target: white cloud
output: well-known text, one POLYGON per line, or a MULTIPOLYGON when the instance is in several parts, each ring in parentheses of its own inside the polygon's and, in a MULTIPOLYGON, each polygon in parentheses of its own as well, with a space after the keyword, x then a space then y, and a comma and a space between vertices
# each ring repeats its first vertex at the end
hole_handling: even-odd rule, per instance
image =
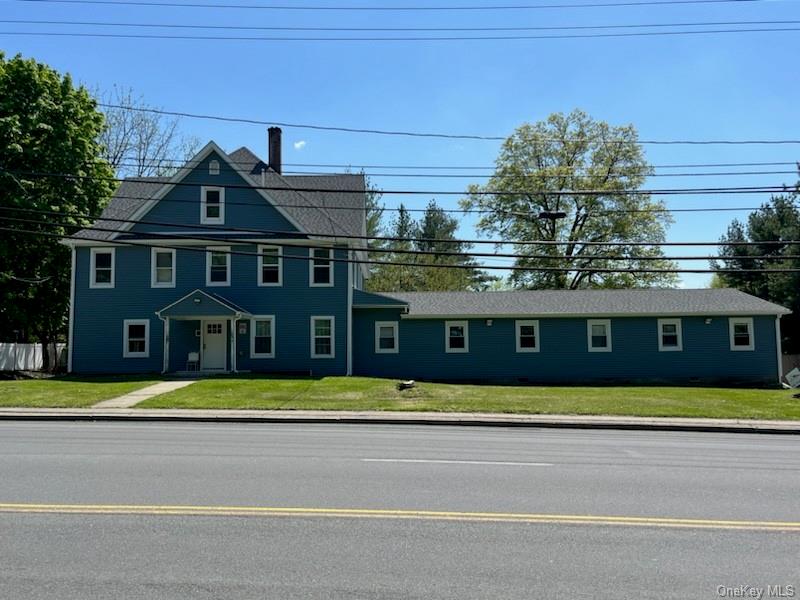
POLYGON ((302 140, 299 141, 294 143, 293 146, 295 150, 302 150, 306 145, 306 141, 302 140))

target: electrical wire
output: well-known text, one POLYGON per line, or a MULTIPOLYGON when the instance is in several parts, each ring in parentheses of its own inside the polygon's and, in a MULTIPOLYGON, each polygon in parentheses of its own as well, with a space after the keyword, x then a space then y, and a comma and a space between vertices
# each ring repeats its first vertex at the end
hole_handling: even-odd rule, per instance
MULTIPOLYGON (((254 234, 267 236, 300 239, 298 236, 362 240, 387 242, 442 243, 476 245, 480 244, 538 246, 566 246, 571 245, 609 247, 687 247, 714 246, 751 247, 773 246, 778 245, 785 246, 800 245, 800 240, 765 240, 757 242, 700 242, 696 241, 680 242, 617 242, 570 240, 563 241, 549 240, 501 240, 383 236, 356 235, 348 234, 332 236, 316 233, 302 233, 279 230, 252 228, 242 228, 220 225, 199 225, 139 219, 135 220, 109 217, 100 217, 73 212, 50 211, 41 209, 6 207, 0 206, 0 211, 10 211, 62 217, 94 219, 127 224, 135 224, 170 227, 195 231, 200 226, 207 232, 254 234)), ((115 233, 126 233, 122 229, 108 229, 115 233)), ((81 227, 81 225, 64 224, 60 226, 70 226, 81 227)), ((219 242, 219 237, 211 239, 219 242)), ((498 256, 494 252, 490 256, 498 256)), ((90 229, 96 226, 84 227, 90 229)), ((252 239, 245 242, 252 243, 252 239)))
MULTIPOLYGON (((504 141, 508 137, 470 134, 453 134, 358 128, 343 127, 293 123, 194 113, 133 106, 102 102, 98 102, 98 106, 164 115, 177 116, 189 118, 272 126, 352 133, 356 133, 433 138, 493 141, 504 141)), ((604 144, 623 143, 630 143, 664 145, 747 145, 800 144, 800 139, 762 140, 649 140, 627 139, 598 139, 597 141, 604 144)), ((578 140, 580 138, 538 138, 542 141, 565 143, 578 140)), ((579 140, 586 141, 586 137, 579 140)))
POLYGON ((384 5, 346 6, 295 5, 216 3, 177 2, 152 0, 16 0, 21 2, 99 5, 112 5, 188 8, 231 9, 250 9, 284 11, 322 11, 331 12, 336 11, 359 12, 402 12, 505 11, 538 10, 544 9, 626 7, 676 5, 746 3, 761 2, 765 0, 646 0, 637 2, 625 1, 582 3, 572 3, 501 5, 431 6, 418 5, 414 6, 388 6, 384 5))
MULTIPOLYGON (((563 196, 594 196, 659 195, 732 194, 763 193, 792 193, 797 187, 780 184, 773 186, 733 186, 725 187, 617 190, 607 189, 581 190, 547 189, 497 190, 478 190, 469 192, 446 190, 409 190, 381 189, 379 193, 383 195, 426 195, 439 196, 443 195, 511 196, 559 194, 563 196)), ((161 183, 176 186, 217 186, 216 182, 191 183, 185 182, 159 182, 144 178, 102 177, 61 173, 11 170, 0 167, 0 171, 19 176, 46 177, 85 180, 143 183, 161 183)), ((336 189, 308 186, 267 186, 243 184, 226 184, 225 187, 231 189, 248 189, 291 192, 344 194, 366 194, 369 190, 362 189, 336 189)))
MULTIPOLYGON (((683 268, 669 269, 621 268, 592 267, 588 265, 579 267, 526 267, 515 265, 479 265, 457 264, 425 263, 355 259, 331 257, 323 260, 327 262, 353 264, 404 266, 422 268, 518 271, 563 272, 612 273, 656 274, 663 273, 686 274, 731 273, 763 273, 768 274, 791 273, 800 273, 800 268, 771 269, 767 268, 751 269, 687 269, 683 268)), ((0 226, 0 231, 19 234, 47 237, 64 238, 62 234, 33 230, 12 228, 0 226)), ((164 243, 157 246, 166 249, 200 252, 206 254, 210 251, 206 247, 177 246, 164 243)), ((215 253, 230 255, 259 257, 258 253, 225 249, 218 249, 215 253)), ((138 246, 153 247, 152 243, 142 243, 130 240, 114 240, 111 244, 122 246, 138 246)), ((309 261, 315 258, 286 255, 281 258, 295 259, 309 261)), ((85 236, 73 235, 71 239, 84 240, 98 242, 98 240, 85 236)))

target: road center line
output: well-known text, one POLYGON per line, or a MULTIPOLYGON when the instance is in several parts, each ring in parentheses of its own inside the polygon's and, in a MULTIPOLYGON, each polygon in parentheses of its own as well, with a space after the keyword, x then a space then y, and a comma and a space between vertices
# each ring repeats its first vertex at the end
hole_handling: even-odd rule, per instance
POLYGON ((28 503, 0 503, 0 513, 34 513, 95 515, 198 516, 259 517, 265 518, 276 517, 358 518, 389 519, 434 520, 465 522, 494 522, 587 525, 642 526, 666 528, 691 528, 800 532, 800 522, 696 519, 681 518, 519 513, 465 512, 417 510, 330 508, 235 506, 149 505, 38 504, 28 503))
POLYGON ((554 466, 554 463, 534 462, 493 461, 469 460, 424 459, 385 458, 361 458, 361 462, 398 463, 411 463, 434 464, 454 464, 477 465, 512 466, 528 466, 545 467, 554 466))

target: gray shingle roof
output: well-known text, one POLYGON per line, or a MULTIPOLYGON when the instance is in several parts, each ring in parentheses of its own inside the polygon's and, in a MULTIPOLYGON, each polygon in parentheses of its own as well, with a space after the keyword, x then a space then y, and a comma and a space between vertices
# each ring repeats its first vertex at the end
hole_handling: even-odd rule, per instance
POLYGON ((157 192, 165 182, 169 181, 169 177, 142 177, 132 181, 126 180, 121 183, 106 208, 102 211, 100 219, 95 222, 93 226, 98 228, 115 230, 111 231, 98 231, 94 229, 87 229, 81 230, 75 234, 76 238, 102 241, 111 239, 117 231, 122 230, 126 224, 124 222, 104 220, 108 218, 125 220, 130 218, 146 200, 157 192))
POLYGON ((399 306, 406 306, 407 303, 390 296, 391 295, 366 292, 362 290, 355 289, 353 293, 353 307, 367 307, 384 306, 388 307, 399 306))
MULTIPOLYGON (((269 169, 264 175, 264 187, 284 189, 266 189, 267 194, 307 232, 328 236, 345 235, 363 235, 363 225, 365 213, 365 180, 362 174, 303 175, 280 175, 269 169), (336 193, 316 192, 298 192, 291 188, 309 188, 329 190, 336 193), (337 190, 357 190, 353 193, 335 192, 337 190)), ((267 164, 245 146, 228 155, 232 162, 250 175, 251 183, 255 186, 261 186, 261 170, 267 168, 267 164)))
POLYGON ((788 309, 734 289, 634 289, 630 290, 585 290, 565 291, 557 290, 490 292, 388 292, 388 296, 409 303, 409 317, 482 316, 628 316, 647 315, 668 316, 760 315, 790 314, 788 309))
MULTIPOLYGON (((283 176, 271 171, 266 171, 263 186, 281 189, 266 190, 267 195, 300 226, 304 232, 330 237, 364 234, 365 196, 365 183, 363 175, 349 174, 293 176, 283 176), (292 188, 313 188, 327 190, 356 190, 352 193, 300 192, 292 188), (329 208, 333 206, 346 208, 329 208)), ((165 177, 139 178, 122 182, 94 226, 117 231, 124 227, 125 223, 105 220, 103 218, 130 219, 142 205, 160 189, 170 178, 165 177)), ((228 155, 231 161, 246 173, 253 187, 261 187, 261 169, 267 165, 247 148, 243 147, 228 155)), ((76 233, 75 237, 101 241, 111 239, 115 233, 85 229, 76 233)))

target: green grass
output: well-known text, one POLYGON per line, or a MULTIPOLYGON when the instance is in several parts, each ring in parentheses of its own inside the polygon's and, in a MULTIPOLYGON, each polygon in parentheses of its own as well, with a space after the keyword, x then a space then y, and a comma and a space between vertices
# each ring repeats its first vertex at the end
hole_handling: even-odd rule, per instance
POLYGON ((417 388, 401 392, 396 389, 396 380, 354 377, 296 378, 234 376, 202 380, 188 387, 146 400, 138 408, 374 410, 606 415, 664 416, 763 419, 800 419, 800 399, 793 398, 791 390, 663 387, 556 387, 467 385, 419 383, 417 388))
POLYGON ((91 378, 66 376, 46 379, 6 380, 0 381, 0 407, 53 407, 64 408, 87 407, 104 400, 128 393, 155 383, 159 381, 154 375, 147 376, 124 376, 91 378))

